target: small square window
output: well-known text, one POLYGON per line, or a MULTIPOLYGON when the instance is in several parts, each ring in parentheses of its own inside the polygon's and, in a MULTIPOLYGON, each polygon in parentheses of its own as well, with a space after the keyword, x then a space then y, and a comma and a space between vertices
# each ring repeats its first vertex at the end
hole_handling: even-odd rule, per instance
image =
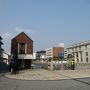
POLYGON ((88 56, 88 52, 86 52, 86 56, 88 56))
POLYGON ((77 57, 77 62, 79 62, 79 59, 77 57))
POLYGON ((86 58, 86 62, 88 62, 88 58, 86 58))
POLYGON ((83 59, 81 57, 81 62, 83 62, 83 59))
POLYGON ((19 43, 19 54, 25 54, 25 43, 19 43))

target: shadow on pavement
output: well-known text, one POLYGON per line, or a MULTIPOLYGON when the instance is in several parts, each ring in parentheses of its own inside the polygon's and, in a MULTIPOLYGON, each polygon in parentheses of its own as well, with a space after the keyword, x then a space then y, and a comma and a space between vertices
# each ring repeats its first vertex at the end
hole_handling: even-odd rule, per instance
POLYGON ((0 68, 0 74, 9 72, 9 66, 3 66, 1 67, 0 68))
POLYGON ((74 78, 76 79, 72 78, 72 80, 74 80, 85 84, 90 85, 90 77, 86 77, 88 78, 74 78))

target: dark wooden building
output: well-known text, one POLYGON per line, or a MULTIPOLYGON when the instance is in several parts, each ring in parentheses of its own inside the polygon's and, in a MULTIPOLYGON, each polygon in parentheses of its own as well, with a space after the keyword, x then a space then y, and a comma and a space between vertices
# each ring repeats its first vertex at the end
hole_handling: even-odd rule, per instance
POLYGON ((2 37, 0 35, 0 59, 2 62, 3 58, 3 52, 4 50, 2 48, 3 42, 2 41, 2 37))
POLYGON ((11 40, 11 51, 12 59, 17 62, 18 62, 19 66, 22 68, 31 68, 31 62, 33 58, 33 40, 23 32, 21 32, 21 33, 11 40))

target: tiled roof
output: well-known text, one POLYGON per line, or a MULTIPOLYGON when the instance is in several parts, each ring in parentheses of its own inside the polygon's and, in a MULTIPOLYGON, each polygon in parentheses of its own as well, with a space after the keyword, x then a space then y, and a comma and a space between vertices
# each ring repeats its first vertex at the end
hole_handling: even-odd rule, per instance
POLYGON ((17 36, 12 39, 14 39, 23 34, 24 35, 28 38, 33 41, 28 35, 23 32, 21 32, 21 33, 17 35, 17 36))

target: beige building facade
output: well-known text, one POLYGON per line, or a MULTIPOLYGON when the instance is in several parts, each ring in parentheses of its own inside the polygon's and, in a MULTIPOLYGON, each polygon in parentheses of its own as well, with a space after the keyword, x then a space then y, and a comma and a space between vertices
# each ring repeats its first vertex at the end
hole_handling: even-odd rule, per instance
POLYGON ((74 57, 76 62, 79 63, 90 63, 90 41, 86 41, 84 42, 80 42, 82 43, 75 44, 69 47, 67 47, 67 52, 68 54, 72 54, 74 57))

